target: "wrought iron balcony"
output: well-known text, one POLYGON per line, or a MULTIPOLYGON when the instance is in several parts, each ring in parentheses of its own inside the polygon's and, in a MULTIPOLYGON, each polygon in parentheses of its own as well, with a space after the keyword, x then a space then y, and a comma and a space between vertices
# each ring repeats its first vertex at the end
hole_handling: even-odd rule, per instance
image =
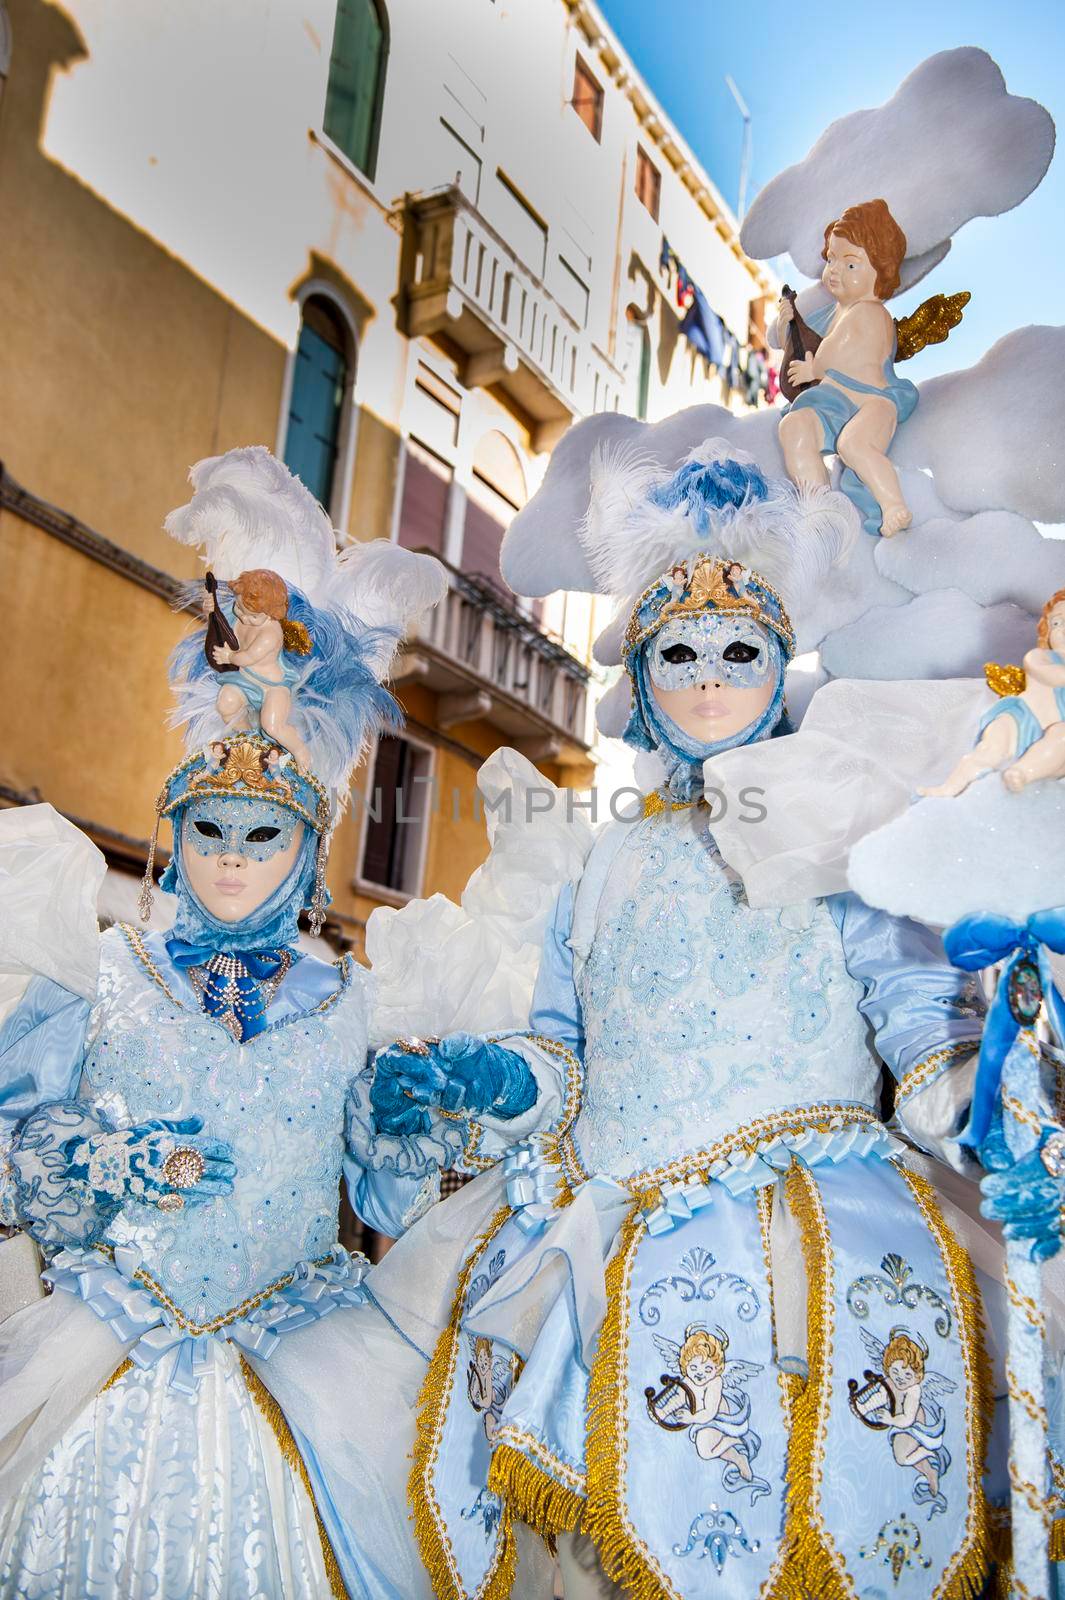
POLYGON ((438 693, 437 722, 443 730, 463 722, 483 719, 506 735, 506 740, 532 759, 581 766, 588 760, 589 670, 485 580, 449 567, 451 585, 446 599, 407 640, 395 677, 400 681, 418 681, 438 693))
POLYGON ((454 186, 423 194, 405 196, 399 313, 400 329, 409 337, 430 336, 448 346, 460 359, 466 387, 497 386, 531 423, 535 449, 550 449, 573 420, 593 412, 618 409, 622 391, 622 375, 454 186))

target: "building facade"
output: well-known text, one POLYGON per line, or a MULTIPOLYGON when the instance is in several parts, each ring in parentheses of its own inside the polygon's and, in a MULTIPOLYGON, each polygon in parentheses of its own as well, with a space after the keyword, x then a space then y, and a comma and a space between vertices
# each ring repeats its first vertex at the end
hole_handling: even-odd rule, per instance
POLYGON ((448 599, 403 653, 396 679, 408 730, 372 750, 331 856, 332 940, 359 948, 371 907, 438 890, 456 897, 485 848, 474 783, 477 765, 502 743, 518 747, 556 783, 585 788, 595 772, 593 705, 602 683, 590 646, 604 619, 587 596, 526 603, 505 591, 497 567, 505 524, 535 490, 566 426, 593 411, 620 410, 652 420, 697 401, 767 404, 749 355, 773 283, 739 248, 735 219, 587 0, 231 0, 170 7, 69 0, 0 0, 0 584, 5 610, 4 692, 0 697, 0 804, 46 799, 81 825, 109 856, 105 911, 130 916, 160 779, 180 751, 167 719, 163 658, 189 623, 170 603, 197 563, 161 533, 163 515, 185 497, 188 464, 239 444, 269 443, 327 506, 341 541, 384 537, 440 555, 452 573, 448 599))

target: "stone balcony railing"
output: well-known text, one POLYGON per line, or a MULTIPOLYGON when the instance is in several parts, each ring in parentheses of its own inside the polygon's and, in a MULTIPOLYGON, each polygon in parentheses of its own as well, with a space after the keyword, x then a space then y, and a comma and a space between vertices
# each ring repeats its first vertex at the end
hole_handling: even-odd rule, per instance
POLYGON ((487 582, 451 568, 451 586, 444 602, 433 610, 406 643, 404 660, 397 675, 401 679, 421 679, 438 693, 437 722, 442 729, 473 720, 486 720, 507 735, 507 740, 531 759, 580 764, 588 755, 588 669, 487 582))
POLYGON ((549 449, 574 419, 594 412, 617 410, 622 396, 622 375, 455 187, 406 197, 403 208, 404 239, 401 271, 400 324, 407 337, 444 337, 463 359, 462 377, 467 387, 498 386, 531 421, 535 449, 549 449))

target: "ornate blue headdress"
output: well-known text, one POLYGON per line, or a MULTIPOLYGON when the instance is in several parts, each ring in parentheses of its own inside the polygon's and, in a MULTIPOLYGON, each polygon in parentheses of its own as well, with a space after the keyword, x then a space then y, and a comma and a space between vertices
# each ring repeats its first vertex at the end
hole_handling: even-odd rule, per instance
MULTIPOLYGON (((155 849, 159 823, 203 795, 266 800, 294 813, 318 836, 310 924, 318 932, 326 911, 325 868, 329 841, 367 737, 376 730, 400 725, 399 707, 383 683, 406 628, 446 593, 447 577, 440 563, 382 540, 341 546, 323 509, 299 480, 263 447, 249 447, 203 461, 192 469, 193 497, 166 519, 166 530, 178 541, 202 549, 216 579, 214 617, 178 645, 170 661, 170 675, 178 703, 173 720, 185 728, 187 756, 168 777, 157 799, 155 827, 139 906, 144 921, 150 916, 155 849), (265 658, 242 662, 234 627, 244 615, 267 641, 265 658)), ((204 591, 194 584, 184 598, 186 602, 204 591)))

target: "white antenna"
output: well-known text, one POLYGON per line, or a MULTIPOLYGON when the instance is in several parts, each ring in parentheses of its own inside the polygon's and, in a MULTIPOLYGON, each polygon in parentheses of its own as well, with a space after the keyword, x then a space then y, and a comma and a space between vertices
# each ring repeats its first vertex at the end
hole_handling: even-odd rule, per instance
POLYGON ((751 114, 738 88, 731 75, 726 75, 725 82, 739 109, 744 123, 738 198, 738 220, 742 223, 745 213, 747 188, 751 151, 751 114))

